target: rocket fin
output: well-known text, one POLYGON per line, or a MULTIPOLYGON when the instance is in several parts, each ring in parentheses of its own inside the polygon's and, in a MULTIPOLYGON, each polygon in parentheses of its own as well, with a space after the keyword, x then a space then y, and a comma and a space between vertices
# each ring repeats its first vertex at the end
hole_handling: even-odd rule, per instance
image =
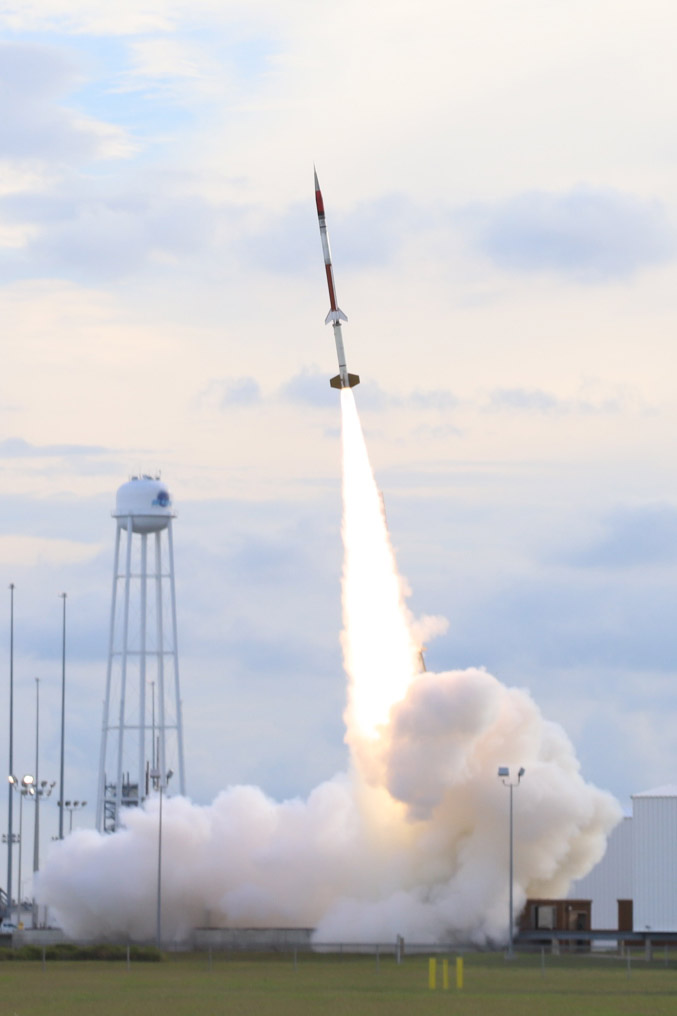
POLYGON ((341 321, 347 322, 348 320, 347 316, 338 308, 335 310, 330 310, 328 314, 325 319, 325 324, 333 323, 337 323, 341 321))
POLYGON ((346 387, 354 387, 360 383, 360 379, 358 375, 347 373, 347 385, 344 381, 340 374, 330 379, 330 386, 339 389, 346 387))

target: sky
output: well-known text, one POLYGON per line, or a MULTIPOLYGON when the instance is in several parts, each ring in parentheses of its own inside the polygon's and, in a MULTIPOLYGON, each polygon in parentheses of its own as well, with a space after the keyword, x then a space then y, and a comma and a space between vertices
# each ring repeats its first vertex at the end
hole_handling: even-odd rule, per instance
MULTIPOLYGON (((10 583, 15 583, 15 768, 19 776, 35 768, 35 677, 41 678, 40 777, 58 779, 62 592, 67 591, 66 797, 90 802, 74 824, 92 825, 104 688, 117 487, 137 472, 162 473, 178 511, 174 529, 187 786, 193 801, 205 803, 231 784, 253 783, 277 799, 303 795, 347 765, 342 710, 339 408, 327 381, 336 369, 312 183, 313 163, 323 188, 349 367, 362 377, 356 399, 412 612, 446 616, 450 627, 427 647, 431 669, 485 667, 505 684, 528 689, 547 718, 561 724, 575 745, 585 779, 615 794, 627 809, 630 794, 671 781, 674 756, 677 485, 672 469, 677 419, 672 349, 677 298, 677 156, 674 4, 560 0, 375 2, 296 0, 0 1, 0 315, 4 334, 0 397, 0 570, 6 589, 1 696, 8 696, 10 583)), ((56 807, 43 810, 44 841, 56 829, 56 807)))

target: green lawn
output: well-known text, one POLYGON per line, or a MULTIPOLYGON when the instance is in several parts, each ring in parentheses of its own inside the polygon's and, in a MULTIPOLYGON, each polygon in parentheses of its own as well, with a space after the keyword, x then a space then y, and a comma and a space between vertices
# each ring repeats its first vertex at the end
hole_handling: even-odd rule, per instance
POLYGON ((602 1016, 657 1016, 677 1014, 677 965, 672 958, 668 967, 660 959, 649 965, 637 957, 629 972, 624 962, 610 959, 547 957, 544 971, 539 957, 520 957, 508 963, 499 955, 475 954, 465 958, 465 988, 459 992, 454 985, 454 961, 450 962, 451 989, 428 989, 428 957, 406 957, 399 967, 392 957, 381 958, 378 968, 374 957, 352 957, 299 955, 296 965, 293 955, 230 957, 215 954, 211 965, 207 954, 168 954, 162 963, 119 963, 94 961, 68 962, 10 962, 0 963, 0 1016, 99 1016, 113 1014, 124 1016, 303 1016, 318 1013, 324 1016, 423 1016, 452 1013, 461 1016, 602 1016))

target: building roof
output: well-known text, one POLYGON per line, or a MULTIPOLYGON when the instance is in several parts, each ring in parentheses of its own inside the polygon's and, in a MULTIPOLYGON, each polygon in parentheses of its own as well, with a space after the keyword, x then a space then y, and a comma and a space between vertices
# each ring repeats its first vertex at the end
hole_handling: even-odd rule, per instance
POLYGON ((632 798, 668 798, 677 797, 677 784, 669 784, 653 789, 631 795, 632 798))

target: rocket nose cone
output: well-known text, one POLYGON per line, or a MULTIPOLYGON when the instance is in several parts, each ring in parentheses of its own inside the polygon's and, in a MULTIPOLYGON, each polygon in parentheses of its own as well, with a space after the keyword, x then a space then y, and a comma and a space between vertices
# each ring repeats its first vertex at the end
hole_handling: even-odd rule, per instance
POLYGON ((324 216, 324 211, 323 200, 316 171, 315 173, 315 195, 316 205, 318 216, 324 216))

